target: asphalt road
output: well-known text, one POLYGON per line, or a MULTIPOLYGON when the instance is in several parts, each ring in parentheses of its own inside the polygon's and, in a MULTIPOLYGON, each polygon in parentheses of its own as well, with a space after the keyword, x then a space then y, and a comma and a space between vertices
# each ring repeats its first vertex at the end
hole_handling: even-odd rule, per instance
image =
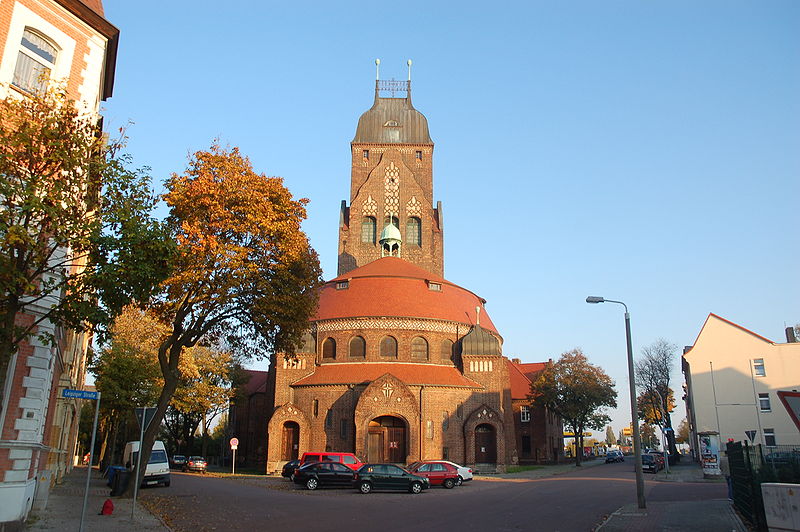
MULTIPOLYGON (((635 480, 632 462, 605 464, 553 477, 537 479, 478 479, 451 490, 435 487, 416 495, 405 492, 386 492, 363 495, 353 490, 328 489, 311 492, 293 485, 285 479, 267 478, 231 479, 173 472, 172 487, 147 489, 142 494, 149 508, 159 514, 175 532, 191 532, 251 530, 332 531, 352 530, 389 532, 415 530, 516 531, 526 530, 557 531, 591 531, 620 506, 635 501, 635 480)), ((645 493, 649 501, 706 500, 726 497, 725 484, 656 482, 647 480, 645 493)))

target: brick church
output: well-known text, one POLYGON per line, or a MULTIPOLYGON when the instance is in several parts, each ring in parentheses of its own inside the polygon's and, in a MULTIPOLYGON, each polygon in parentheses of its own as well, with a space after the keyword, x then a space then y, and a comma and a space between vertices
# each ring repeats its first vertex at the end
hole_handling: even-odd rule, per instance
POLYGON ((231 423, 240 442, 240 454, 251 464, 265 464, 269 473, 306 451, 336 450, 353 452, 364 461, 406 464, 421 459, 446 459, 502 472, 509 464, 556 461, 561 454, 562 421, 542 408, 532 408, 527 397, 531 380, 544 364, 523 364, 502 355, 502 337, 484 308, 486 300, 444 278, 442 205, 433 201, 433 145, 425 116, 412 106, 411 82, 376 81, 374 103, 360 118, 351 147, 351 201, 342 201, 339 225, 338 276, 322 286, 318 307, 300 352, 281 358, 266 372, 253 372, 245 393, 231 412, 231 423))

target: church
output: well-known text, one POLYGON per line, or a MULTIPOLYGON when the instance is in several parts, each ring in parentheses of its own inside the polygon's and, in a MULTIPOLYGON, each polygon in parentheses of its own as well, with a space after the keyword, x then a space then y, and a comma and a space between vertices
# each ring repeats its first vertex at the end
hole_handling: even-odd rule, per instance
POLYGON ((434 203, 433 172, 434 146, 425 116, 413 107, 409 81, 376 80, 373 106, 361 115, 351 145, 351 181, 349 202, 342 201, 339 221, 338 276, 321 287, 318 308, 299 352, 278 357, 267 373, 253 372, 245 396, 232 411, 231 421, 243 457, 272 471, 307 451, 335 450, 355 453, 362 461, 407 464, 417 460, 447 459, 490 471, 503 471, 511 464, 556 461, 562 454, 562 423, 544 408, 531 408, 528 396, 531 380, 544 364, 525 364, 502 356, 502 336, 491 320, 479 295, 444 279, 442 202, 434 203))

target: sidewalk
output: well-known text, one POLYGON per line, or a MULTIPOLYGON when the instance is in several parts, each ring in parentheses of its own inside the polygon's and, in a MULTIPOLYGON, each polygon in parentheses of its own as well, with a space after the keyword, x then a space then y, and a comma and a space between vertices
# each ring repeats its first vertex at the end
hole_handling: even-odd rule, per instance
MULTIPOLYGON (((108 532, 148 531, 169 532, 168 528, 157 518, 148 512, 141 504, 137 504, 134 520, 131 520, 132 499, 112 498, 114 509, 113 515, 98 515, 105 500, 109 498, 110 489, 106 484, 106 479, 102 478, 96 468, 92 473, 84 525, 84 531, 89 532, 99 531, 108 532)), ((77 467, 65 477, 63 483, 54 487, 49 494, 47 506, 44 510, 31 512, 24 530, 39 531, 79 531, 85 489, 86 467, 77 467)))
POLYGON ((653 480, 665 482, 698 482, 721 483, 725 483, 725 478, 721 476, 708 478, 704 477, 704 473, 700 464, 691 461, 687 458, 681 462, 671 466, 669 472, 665 469, 652 476, 653 480))

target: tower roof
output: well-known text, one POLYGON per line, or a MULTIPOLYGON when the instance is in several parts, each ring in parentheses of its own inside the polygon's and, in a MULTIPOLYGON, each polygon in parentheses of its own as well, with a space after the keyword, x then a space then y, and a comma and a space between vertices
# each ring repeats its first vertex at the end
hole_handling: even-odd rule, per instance
POLYGON ((471 331, 462 338, 462 355, 501 355, 499 340, 479 325, 475 325, 471 331))
POLYGON ((433 144, 429 134, 428 125, 426 117, 414 108, 411 102, 410 81, 404 82, 376 80, 375 99, 372 107, 360 116, 353 143, 396 144, 433 144), (379 95, 381 90, 394 91, 406 91, 406 98, 384 98, 379 95))
POLYGON ((400 242, 402 241, 402 237, 399 230, 393 223, 389 223, 384 228, 381 233, 380 242, 387 240, 395 240, 400 242))

